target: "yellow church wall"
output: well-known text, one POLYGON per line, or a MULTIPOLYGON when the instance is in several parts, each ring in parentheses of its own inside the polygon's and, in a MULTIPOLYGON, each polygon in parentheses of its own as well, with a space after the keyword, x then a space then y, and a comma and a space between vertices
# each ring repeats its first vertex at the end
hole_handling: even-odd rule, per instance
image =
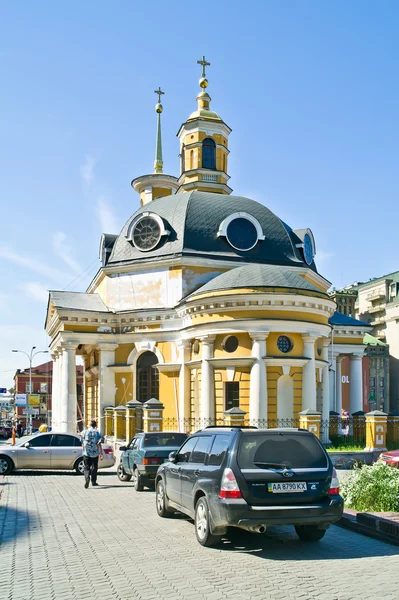
POLYGON ((223 357, 225 358, 239 356, 251 356, 252 348, 252 342, 249 334, 242 332, 244 333, 237 333, 218 335, 215 340, 214 345, 214 357, 219 358, 223 357), (227 353, 223 348, 222 344, 224 339, 230 335, 237 336, 239 344, 236 351, 231 353, 227 353))
POLYGON ((238 310, 236 311, 232 310, 228 312, 219 311, 211 314, 206 313, 198 314, 192 313, 192 325, 221 321, 231 321, 239 319, 251 319, 255 318, 260 319, 287 320, 323 324, 328 324, 328 318, 321 315, 316 315, 312 313, 306 313, 282 310, 278 311, 266 310, 238 310))
POLYGON ((231 295, 253 294, 255 295, 261 293, 283 294, 294 295, 292 294, 299 295, 304 299, 301 301, 306 302, 306 298, 319 298, 318 293, 320 292, 310 292, 303 290, 293 290, 290 288, 281 287, 277 288, 235 288, 227 291, 225 290, 220 290, 199 294, 194 297, 195 300, 208 299, 213 299, 220 296, 231 295))
POLYGON ((115 373, 115 385, 116 389, 115 398, 115 406, 122 405, 126 405, 126 403, 133 399, 133 373, 115 373))
POLYGON ((298 414, 302 409, 302 375, 303 371, 301 367, 291 367, 290 372, 290 376, 292 377, 294 384, 294 418, 298 418, 298 414))
POLYGON ((182 295, 184 298, 187 294, 191 293, 215 277, 225 272, 227 269, 191 266, 183 266, 182 273, 182 295))
POLYGON ((154 200, 160 197, 167 196, 171 195, 171 189, 158 187, 154 187, 153 189, 152 187, 152 199, 154 200))
POLYGON ((334 335, 334 344, 345 344, 349 345, 358 344, 363 345, 363 338, 361 337, 335 337, 334 335))
POLYGON ((282 332, 273 332, 268 335, 266 343, 267 343, 267 356, 295 357, 299 357, 303 356, 303 342, 302 337, 300 333, 282 332), (281 335, 285 335, 290 339, 293 344, 293 349, 288 353, 284 353, 279 350, 277 346, 277 340, 281 335))
POLYGON ((121 344, 116 348, 115 353, 115 362, 116 364, 120 364, 122 365, 127 364, 128 358, 130 354, 134 348, 135 347, 133 343, 129 344, 121 344))

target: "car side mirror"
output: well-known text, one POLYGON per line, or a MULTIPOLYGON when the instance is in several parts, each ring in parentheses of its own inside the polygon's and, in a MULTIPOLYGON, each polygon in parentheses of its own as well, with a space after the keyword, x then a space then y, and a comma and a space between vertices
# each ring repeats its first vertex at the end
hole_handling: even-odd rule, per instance
POLYGON ((127 446, 122 446, 118 449, 122 452, 123 452, 127 450, 127 446))
POLYGON ((174 451, 170 453, 168 458, 170 462, 175 463, 177 462, 177 453, 178 452, 174 451))
POLYGON ((30 448, 31 447, 29 442, 26 442, 23 446, 23 447, 28 448, 30 448))

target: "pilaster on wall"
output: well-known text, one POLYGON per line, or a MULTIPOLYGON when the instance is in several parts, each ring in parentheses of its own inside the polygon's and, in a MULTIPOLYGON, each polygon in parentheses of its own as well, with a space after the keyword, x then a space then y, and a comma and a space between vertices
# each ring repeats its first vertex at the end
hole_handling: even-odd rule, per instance
POLYGON ((213 372, 213 368, 209 361, 209 359, 213 358, 214 348, 214 341, 216 336, 207 336, 201 338, 202 344, 202 354, 201 373, 202 377, 201 386, 200 417, 206 424, 209 419, 215 419, 214 385, 213 372))
POLYGON ((190 371, 186 364, 190 361, 191 355, 191 340, 183 340, 177 343, 177 347, 179 356, 178 360, 181 365, 179 375, 179 421, 190 417, 190 389, 191 385, 190 378, 190 371))

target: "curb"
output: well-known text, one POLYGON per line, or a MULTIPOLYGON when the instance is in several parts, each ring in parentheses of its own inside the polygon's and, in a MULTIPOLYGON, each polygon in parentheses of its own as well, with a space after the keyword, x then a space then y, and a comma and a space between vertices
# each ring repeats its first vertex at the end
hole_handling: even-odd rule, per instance
POLYGON ((344 513, 341 519, 334 524, 339 526, 390 544, 392 545, 399 546, 399 523, 390 520, 385 518, 368 513, 362 513, 348 509, 344 509, 344 513))

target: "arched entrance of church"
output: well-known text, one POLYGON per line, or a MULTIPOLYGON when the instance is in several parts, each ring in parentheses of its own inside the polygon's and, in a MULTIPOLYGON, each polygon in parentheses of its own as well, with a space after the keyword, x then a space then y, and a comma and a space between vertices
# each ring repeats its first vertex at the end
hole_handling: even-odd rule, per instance
POLYGON ((277 390, 277 415, 278 419, 293 419, 294 415, 294 385, 292 377, 288 375, 283 375, 278 379, 277 390))
POLYGON ((138 357, 136 365, 136 399, 143 403, 152 398, 159 399, 159 372, 156 366, 158 363, 158 359, 155 353, 149 351, 145 351, 138 357))

